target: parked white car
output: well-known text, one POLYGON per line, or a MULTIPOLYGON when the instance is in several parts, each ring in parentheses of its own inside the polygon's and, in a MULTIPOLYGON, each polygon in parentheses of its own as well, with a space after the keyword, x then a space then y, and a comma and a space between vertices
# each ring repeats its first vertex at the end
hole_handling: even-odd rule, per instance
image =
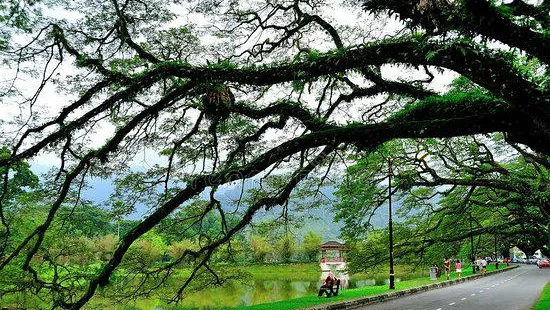
POLYGON ((532 256, 528 259, 528 263, 531 264, 538 264, 539 260, 540 259, 535 256, 532 256))

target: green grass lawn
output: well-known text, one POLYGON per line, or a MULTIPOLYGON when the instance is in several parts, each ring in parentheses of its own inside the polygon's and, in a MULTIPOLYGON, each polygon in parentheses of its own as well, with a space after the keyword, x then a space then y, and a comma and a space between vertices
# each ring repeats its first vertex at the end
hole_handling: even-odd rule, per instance
POLYGON ((535 305, 533 309, 536 310, 543 310, 550 309, 550 282, 548 282, 544 288, 538 301, 535 305))
MULTIPOLYGON (((378 286, 369 286, 352 289, 341 290, 339 296, 330 298, 322 297, 318 297, 315 295, 308 295, 298 298, 287 300, 250 306, 233 308, 227 308, 230 309, 261 310, 266 309, 297 309, 321 304, 325 303, 329 303, 370 296, 390 292, 390 291, 387 285, 382 285, 378 286)), ((429 277, 424 277, 397 282, 395 285, 397 291, 422 286, 447 280, 443 274, 442 277, 437 280, 430 280, 429 277)), ((462 275, 463 277, 472 276, 472 271, 470 267, 464 267, 462 275)), ((494 265, 488 265, 488 271, 495 270, 494 265)), ((457 275, 453 272, 451 275, 450 279, 456 279, 457 275)), ((503 269, 502 264, 499 269, 503 269)))

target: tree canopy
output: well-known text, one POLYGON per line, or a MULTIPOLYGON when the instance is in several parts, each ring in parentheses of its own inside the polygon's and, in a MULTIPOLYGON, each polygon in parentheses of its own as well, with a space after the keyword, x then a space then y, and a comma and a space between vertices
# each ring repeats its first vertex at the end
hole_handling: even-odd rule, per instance
POLYGON ((395 235, 395 250, 397 258, 410 263, 428 263, 439 262, 442 257, 459 257, 463 259, 497 254, 506 257, 511 247, 517 246, 532 255, 538 248, 547 256, 550 252, 547 238, 550 233, 548 157, 534 155, 517 146, 511 146, 505 143, 501 133, 490 137, 480 136, 441 139, 409 140, 388 143, 376 151, 359 159, 356 164, 348 168, 347 176, 336 194, 340 197, 337 217, 345 221, 344 234, 350 243, 357 243, 356 252, 352 254, 352 268, 361 270, 387 261, 388 254, 386 225, 380 226, 372 220, 381 212, 387 213, 387 205, 389 190, 387 177, 390 163, 394 177, 392 193, 398 218, 395 235), (475 237, 475 245, 471 244, 475 237))
POLYGON ((468 0, 358 1, 291 0, 271 1, 90 0, 58 1, 12 1, 0 6, 2 41, 3 80, 0 87, 3 114, 0 145, 9 145, 9 154, 0 158, 3 186, 0 210, 6 212, 10 174, 21 161, 38 160, 52 153, 59 159, 48 186, 48 211, 22 240, 10 235, 11 222, 2 220, 2 238, 12 246, 1 248, 0 272, 13 267, 22 271, 34 284, 32 291, 48 290, 53 307, 78 309, 84 306, 102 286, 109 286, 122 262, 132 258, 132 244, 139 242, 164 219, 178 211, 190 209, 182 221, 200 235, 202 225, 212 213, 221 219, 218 227, 202 238, 197 248, 187 247, 178 258, 163 265, 138 269, 143 273, 135 288, 134 294, 147 294, 159 288, 181 261, 191 262, 193 270, 169 299, 178 302, 197 277, 213 284, 223 281, 209 263, 213 255, 227 244, 262 211, 277 212, 287 219, 295 190, 313 180, 320 186, 332 178, 331 172, 338 162, 348 163, 348 155, 358 151, 370 152, 389 140, 404 138, 445 138, 478 134, 503 133, 507 143, 524 146, 529 154, 546 159, 550 152, 550 113, 548 93, 548 23, 550 4, 546 2, 468 0), (49 230, 58 219, 63 205, 73 203, 89 176, 114 177, 118 186, 113 201, 122 201, 116 214, 131 212, 136 203, 146 204, 150 212, 121 237, 114 250, 93 273, 81 273, 68 269, 72 282, 58 276, 42 276, 38 271, 41 261, 34 258, 44 243, 56 238, 49 230), (216 194, 221 186, 242 186, 242 195, 233 206, 223 206, 216 194), (446 89, 450 77, 459 79, 460 88, 446 89), (208 203, 192 203, 207 196, 208 203), (249 191, 249 185, 255 182, 260 187, 249 191), (145 164, 146 154, 157 154, 145 164), (227 213, 238 215, 228 222, 227 213), (135 169, 136 164, 147 168, 135 169))

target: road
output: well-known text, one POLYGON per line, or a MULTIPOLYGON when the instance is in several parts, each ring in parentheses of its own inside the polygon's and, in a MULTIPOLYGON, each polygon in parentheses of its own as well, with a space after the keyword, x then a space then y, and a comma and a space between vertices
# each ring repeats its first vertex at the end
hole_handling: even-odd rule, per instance
POLYGON ((367 310, 395 309, 404 310, 412 309, 437 310, 485 309, 489 310, 494 309, 502 310, 513 309, 530 309, 536 303, 544 286, 550 279, 550 268, 540 269, 535 265, 525 265, 510 271, 459 284, 449 287, 438 289, 360 308, 367 310))

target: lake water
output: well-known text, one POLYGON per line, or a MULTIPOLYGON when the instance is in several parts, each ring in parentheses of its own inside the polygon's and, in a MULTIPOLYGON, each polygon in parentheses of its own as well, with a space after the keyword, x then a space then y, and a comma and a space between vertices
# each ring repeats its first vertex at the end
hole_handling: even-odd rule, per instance
MULTIPOLYGON (((133 309, 147 310, 152 309, 156 310, 177 309, 206 309, 252 305, 277 301, 295 298, 310 294, 316 294, 321 286, 321 277, 317 280, 307 280, 301 281, 284 279, 272 280, 253 279, 246 282, 234 281, 229 283, 223 287, 209 288, 191 295, 186 298, 184 302, 177 307, 169 306, 158 300, 141 300, 129 305, 123 306, 117 306, 105 307, 112 309, 122 309, 126 310, 133 309)), ((353 277, 346 279, 348 288, 387 284, 389 280, 382 278, 376 279, 372 279, 353 277)), ((336 275, 341 278, 343 275, 336 275)))

